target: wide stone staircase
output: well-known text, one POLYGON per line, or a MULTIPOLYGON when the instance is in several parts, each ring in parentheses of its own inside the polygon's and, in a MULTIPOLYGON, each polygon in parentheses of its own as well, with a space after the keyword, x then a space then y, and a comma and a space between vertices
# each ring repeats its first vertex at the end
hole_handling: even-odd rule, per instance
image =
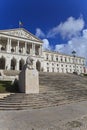
POLYGON ((73 102, 84 101, 82 100, 87 100, 87 78, 85 77, 80 76, 72 74, 67 74, 49 73, 41 73, 39 74, 40 88, 40 93, 38 94, 30 94, 18 93, 12 94, 8 96, 3 99, 0 99, 0 110, 20 110, 33 109, 37 109, 49 107, 53 107, 56 106, 73 102))

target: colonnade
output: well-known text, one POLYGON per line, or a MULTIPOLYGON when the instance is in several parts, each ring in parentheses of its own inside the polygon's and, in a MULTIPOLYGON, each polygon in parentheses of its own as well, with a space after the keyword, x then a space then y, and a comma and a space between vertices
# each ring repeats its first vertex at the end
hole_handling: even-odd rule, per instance
POLYGON ((28 42, 16 40, 9 38, 1 38, 0 41, 0 51, 5 51, 9 53, 12 53, 21 54, 19 53, 24 54, 39 55, 41 56, 42 54, 42 45, 34 43, 35 42, 28 42))

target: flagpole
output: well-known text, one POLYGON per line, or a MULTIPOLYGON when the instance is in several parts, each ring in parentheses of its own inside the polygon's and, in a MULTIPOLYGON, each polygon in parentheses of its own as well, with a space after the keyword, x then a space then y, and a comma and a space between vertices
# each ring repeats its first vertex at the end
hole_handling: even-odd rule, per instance
POLYGON ((20 29, 21 22, 20 20, 19 23, 19 27, 20 29))
POLYGON ((18 26, 20 29, 20 25, 18 21, 18 26))
POLYGON ((19 27, 20 29, 23 25, 23 24, 20 20, 19 22, 19 27))

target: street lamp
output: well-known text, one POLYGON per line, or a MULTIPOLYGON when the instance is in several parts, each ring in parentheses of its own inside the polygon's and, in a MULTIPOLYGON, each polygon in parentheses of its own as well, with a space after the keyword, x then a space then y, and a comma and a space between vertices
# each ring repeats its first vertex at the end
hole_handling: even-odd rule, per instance
POLYGON ((76 51, 73 50, 72 53, 74 58, 76 55, 75 56, 76 52, 76 51))
POLYGON ((74 59, 74 63, 75 67, 74 73, 77 74, 76 67, 75 56, 76 58, 76 50, 75 52, 73 49, 72 54, 74 58, 72 59, 74 59))

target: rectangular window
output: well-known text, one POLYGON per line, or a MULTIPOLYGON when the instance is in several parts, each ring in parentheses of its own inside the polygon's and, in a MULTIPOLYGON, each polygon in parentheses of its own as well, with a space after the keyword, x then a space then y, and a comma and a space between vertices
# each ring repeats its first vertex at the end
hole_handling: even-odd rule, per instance
POLYGON ((54 68, 52 68, 52 72, 54 72, 54 68))
POLYGON ((57 68, 57 72, 59 72, 59 68, 57 68))
POLYGON ((51 55, 51 59, 53 62, 53 55, 51 55))
POLYGON ((47 67, 47 72, 49 72, 49 67, 47 67))
POLYGON ((48 54, 46 54, 46 60, 48 60, 48 54))
POLYGON ((58 61, 58 56, 56 56, 56 61, 58 61))

